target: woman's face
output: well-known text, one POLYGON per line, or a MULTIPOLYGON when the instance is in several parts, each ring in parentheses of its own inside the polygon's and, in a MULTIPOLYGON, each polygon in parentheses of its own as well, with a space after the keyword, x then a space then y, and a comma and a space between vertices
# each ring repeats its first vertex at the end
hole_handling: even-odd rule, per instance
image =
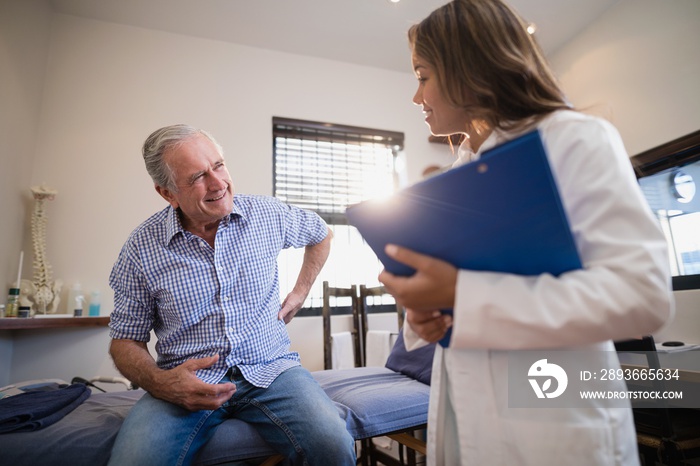
POLYGON ((419 82, 418 88, 413 98, 414 103, 421 106, 425 116, 425 120, 429 127, 432 134, 438 136, 445 136, 457 133, 466 133, 470 119, 466 110, 452 105, 444 97, 439 85, 434 67, 414 53, 412 59, 414 72, 419 82))

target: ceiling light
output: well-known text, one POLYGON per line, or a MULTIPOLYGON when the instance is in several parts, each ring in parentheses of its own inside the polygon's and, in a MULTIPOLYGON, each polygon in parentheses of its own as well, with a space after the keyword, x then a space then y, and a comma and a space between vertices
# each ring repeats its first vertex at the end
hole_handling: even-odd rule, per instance
POLYGON ((401 0, 387 0, 391 3, 397 3, 401 0))

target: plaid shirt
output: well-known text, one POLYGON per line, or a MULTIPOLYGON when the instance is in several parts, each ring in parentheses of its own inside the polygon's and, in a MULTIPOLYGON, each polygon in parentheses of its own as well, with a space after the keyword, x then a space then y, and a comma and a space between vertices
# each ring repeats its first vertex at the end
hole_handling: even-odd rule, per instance
POLYGON ((170 206, 152 216, 132 232, 122 249, 110 275, 110 284, 115 294, 115 308, 111 315, 110 338, 148 342, 153 329, 158 339, 156 346, 158 366, 165 369, 176 367, 189 359, 220 355, 219 362, 210 368, 199 370, 196 375, 205 382, 217 384, 229 367, 237 366, 248 382, 260 387, 268 387, 280 373, 290 367, 300 365, 298 353, 289 351, 290 340, 284 322, 276 318, 281 307, 277 265, 277 258, 282 249, 317 244, 327 236, 327 227, 317 214, 284 204, 272 197, 236 194, 232 213, 220 221, 213 250, 204 240, 182 229, 176 211, 170 206))

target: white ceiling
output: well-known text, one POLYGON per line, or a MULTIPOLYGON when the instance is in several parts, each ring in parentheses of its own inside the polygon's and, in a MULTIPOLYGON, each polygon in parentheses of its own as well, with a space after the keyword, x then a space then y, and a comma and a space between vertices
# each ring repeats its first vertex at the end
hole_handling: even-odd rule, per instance
MULTIPOLYGON (((387 0, 49 0, 55 11, 60 13, 217 40, 290 53, 331 59, 363 65, 407 72, 411 71, 406 35, 409 26, 419 21, 440 5, 445 4, 447 0, 402 0, 398 3, 392 3, 387 0)), ((619 0, 511 0, 510 2, 526 20, 537 25, 537 37, 546 54, 552 54, 619 0)))

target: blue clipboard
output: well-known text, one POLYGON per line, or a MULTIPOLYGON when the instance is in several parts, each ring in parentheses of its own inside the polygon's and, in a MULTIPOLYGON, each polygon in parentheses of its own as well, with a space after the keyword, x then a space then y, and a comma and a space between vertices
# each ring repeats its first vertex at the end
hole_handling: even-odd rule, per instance
POLYGON ((387 270, 396 275, 410 276, 416 271, 391 259, 384 252, 385 245, 392 243, 450 262, 460 269, 501 272, 523 275, 538 275, 544 273, 555 275, 581 268, 580 259, 539 132, 535 130, 484 152, 480 159, 434 176, 401 190, 388 199, 367 201, 348 207, 345 212, 349 223, 356 227, 387 270))

